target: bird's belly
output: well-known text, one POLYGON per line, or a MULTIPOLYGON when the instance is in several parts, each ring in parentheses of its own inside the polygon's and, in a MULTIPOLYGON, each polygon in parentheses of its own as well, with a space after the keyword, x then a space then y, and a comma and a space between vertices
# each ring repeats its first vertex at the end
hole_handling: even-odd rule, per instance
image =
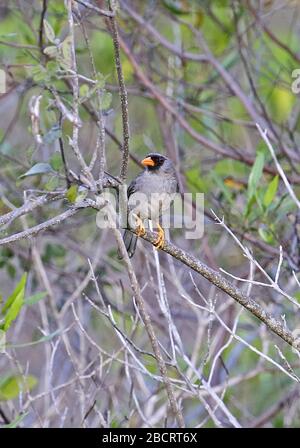
POLYGON ((129 210, 133 212, 141 217, 141 219, 156 219, 160 217, 165 211, 169 209, 174 195, 167 193, 158 193, 154 192, 150 194, 139 192, 138 194, 134 194, 130 197, 128 202, 129 210))

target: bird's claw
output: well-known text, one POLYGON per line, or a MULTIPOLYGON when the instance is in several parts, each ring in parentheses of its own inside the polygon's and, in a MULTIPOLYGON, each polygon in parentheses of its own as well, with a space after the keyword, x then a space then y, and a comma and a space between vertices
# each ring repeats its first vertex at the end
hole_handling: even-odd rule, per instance
POLYGON ((154 241, 154 246, 155 246, 157 250, 163 248, 165 241, 165 236, 163 228, 159 225, 158 226, 158 236, 155 242, 154 241))
POLYGON ((137 227, 136 229, 136 233, 138 237, 144 236, 146 233, 146 231, 144 226, 141 222, 137 227))
POLYGON ((142 221, 140 217, 138 216, 136 216, 137 226, 135 230, 136 230, 136 233, 138 237, 144 236, 146 233, 146 231, 142 221))

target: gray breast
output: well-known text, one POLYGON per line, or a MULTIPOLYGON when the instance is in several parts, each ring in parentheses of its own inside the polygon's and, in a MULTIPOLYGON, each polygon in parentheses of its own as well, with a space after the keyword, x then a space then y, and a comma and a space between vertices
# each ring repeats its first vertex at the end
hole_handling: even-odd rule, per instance
POLYGON ((135 188, 135 193, 130 196, 128 203, 130 211, 134 209, 134 213, 139 213, 142 219, 151 219, 156 220, 163 212, 169 208, 172 201, 177 190, 177 181, 174 175, 161 175, 145 171, 142 176, 140 176, 136 179, 135 188))

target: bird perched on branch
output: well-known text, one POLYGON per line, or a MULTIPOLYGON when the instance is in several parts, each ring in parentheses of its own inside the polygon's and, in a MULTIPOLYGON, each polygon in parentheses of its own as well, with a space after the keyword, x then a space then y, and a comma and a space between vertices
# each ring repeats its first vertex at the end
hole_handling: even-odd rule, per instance
POLYGON ((141 162, 145 169, 132 181, 127 190, 128 202, 128 214, 130 227, 134 226, 132 220, 135 220, 137 235, 126 229, 124 233, 123 238, 129 257, 134 255, 137 243, 137 237, 145 235, 145 228, 144 223, 146 219, 151 219, 153 226, 158 228, 158 237, 155 245, 158 249, 163 247, 165 239, 164 231, 159 222, 159 219, 164 212, 169 209, 175 193, 179 191, 178 183, 174 166, 171 160, 164 156, 158 153, 149 153, 141 162))

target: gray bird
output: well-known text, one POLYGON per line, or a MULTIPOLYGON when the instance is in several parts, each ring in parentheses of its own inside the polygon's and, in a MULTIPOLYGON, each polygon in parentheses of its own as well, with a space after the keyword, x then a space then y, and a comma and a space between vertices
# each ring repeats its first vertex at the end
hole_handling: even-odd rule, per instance
POLYGON ((158 249, 163 247, 165 238, 163 229, 160 225, 159 220, 163 212, 169 208, 174 197, 175 193, 179 191, 178 183, 174 166, 171 160, 164 156, 158 153, 149 153, 141 162, 145 169, 132 181, 127 190, 128 202, 128 214, 134 217, 137 225, 137 236, 128 230, 124 231, 123 239, 130 258, 134 255, 137 243, 137 237, 145 234, 144 220, 151 219, 153 226, 158 228, 158 237, 155 245, 158 249))

